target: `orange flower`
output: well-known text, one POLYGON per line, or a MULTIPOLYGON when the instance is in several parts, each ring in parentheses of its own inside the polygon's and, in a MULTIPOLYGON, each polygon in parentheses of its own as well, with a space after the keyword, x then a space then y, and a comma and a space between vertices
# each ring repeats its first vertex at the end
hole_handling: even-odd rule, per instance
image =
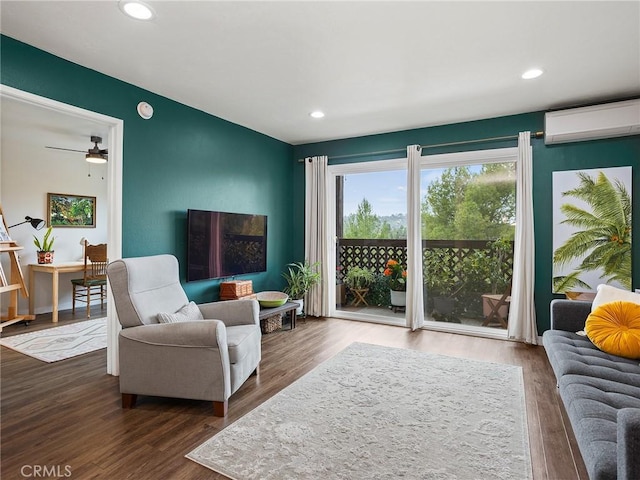
POLYGON ((400 265, 398 261, 392 259, 387 261, 386 267, 384 271, 384 276, 389 277, 389 285, 391 290, 400 291, 406 291, 406 281, 407 273, 405 269, 400 265))

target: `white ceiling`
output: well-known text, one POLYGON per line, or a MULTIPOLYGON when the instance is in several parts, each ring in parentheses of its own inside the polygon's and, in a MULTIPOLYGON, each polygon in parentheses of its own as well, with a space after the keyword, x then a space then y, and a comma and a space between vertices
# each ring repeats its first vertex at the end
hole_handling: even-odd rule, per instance
POLYGON ((66 59, 233 122, 293 144, 335 139, 585 104, 640 95, 640 1, 439 2, 241 1, 148 1, 157 15, 150 23, 125 18, 115 1, 0 1, 0 32, 66 59), (530 67, 541 67, 546 73, 536 80, 523 81, 519 76, 530 67), (316 108, 325 111, 326 118, 314 121, 307 115, 316 108))
MULTIPOLYGON (((7 142, 15 143, 15 149, 29 145, 36 145, 44 149, 48 146, 69 149, 81 150, 85 152, 94 145, 90 140, 91 136, 99 136, 104 140, 99 148, 106 148, 108 144, 109 125, 74 116, 51 109, 12 99, 2 96, 0 100, 0 107, 2 131, 2 143, 7 142)), ((80 164, 84 164, 84 153, 70 152, 61 150, 47 149, 46 154, 48 159, 74 159, 83 160, 80 164)))

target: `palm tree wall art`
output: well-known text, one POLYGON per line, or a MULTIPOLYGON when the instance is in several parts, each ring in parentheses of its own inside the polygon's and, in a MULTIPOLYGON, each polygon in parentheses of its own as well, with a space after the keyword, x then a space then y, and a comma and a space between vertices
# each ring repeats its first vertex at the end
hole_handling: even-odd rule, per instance
POLYGON ((554 225, 553 244, 553 293, 565 293, 571 291, 595 291, 598 284, 605 283, 631 290, 631 216, 632 212, 631 185, 632 172, 631 167, 617 167, 613 168, 575 171, 553 172, 553 221, 554 225))

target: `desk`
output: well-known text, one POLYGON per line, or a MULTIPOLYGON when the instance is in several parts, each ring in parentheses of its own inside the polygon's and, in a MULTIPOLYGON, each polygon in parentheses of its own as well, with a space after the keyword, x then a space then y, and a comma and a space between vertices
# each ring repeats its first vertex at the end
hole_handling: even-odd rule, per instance
POLYGON ((296 325, 297 314, 296 309, 300 306, 296 303, 291 302, 287 302, 283 305, 278 307, 270 308, 261 308, 259 312, 259 319, 263 320, 271 316, 279 313, 284 314, 290 314, 291 329, 295 329, 296 325))
POLYGON ((33 316, 35 309, 35 272, 41 272, 52 275, 52 323, 58 323, 58 300, 59 278, 59 273, 82 272, 84 269, 84 261, 77 261, 75 262, 69 262, 46 264, 29 264, 29 289, 30 293, 29 300, 29 314, 33 316))

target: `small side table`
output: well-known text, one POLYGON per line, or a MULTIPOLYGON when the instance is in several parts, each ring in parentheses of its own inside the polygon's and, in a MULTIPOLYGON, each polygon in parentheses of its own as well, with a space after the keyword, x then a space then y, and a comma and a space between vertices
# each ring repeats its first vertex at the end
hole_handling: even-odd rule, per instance
POLYGON ((287 302, 283 305, 278 307, 268 308, 261 308, 259 314, 259 319, 263 320, 272 316, 276 314, 288 314, 290 318, 291 329, 294 329, 296 325, 297 315, 296 309, 300 306, 296 303, 291 302, 287 302))

